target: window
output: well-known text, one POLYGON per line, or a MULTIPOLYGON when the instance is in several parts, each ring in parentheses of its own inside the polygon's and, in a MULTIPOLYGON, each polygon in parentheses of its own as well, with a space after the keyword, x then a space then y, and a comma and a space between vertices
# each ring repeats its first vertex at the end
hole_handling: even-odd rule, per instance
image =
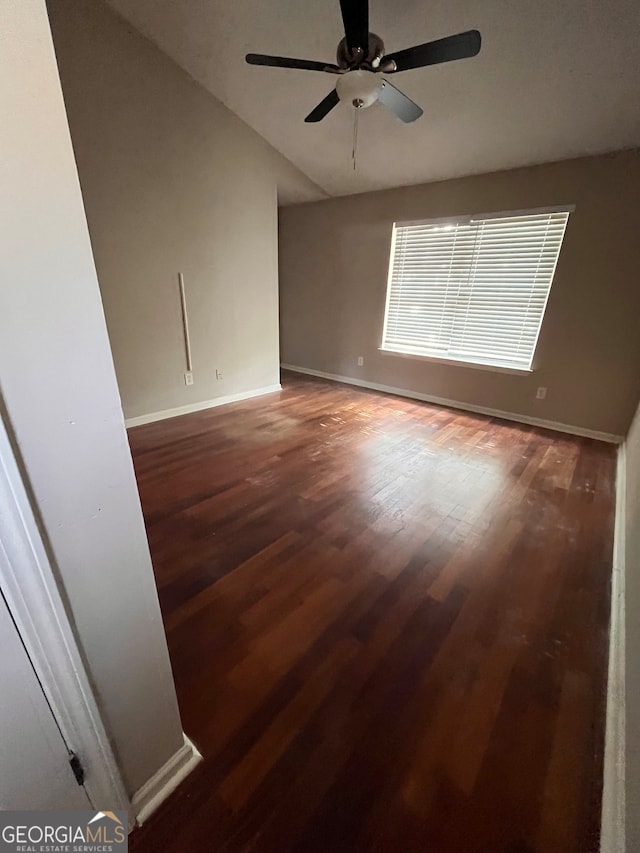
POLYGON ((530 369, 568 218, 571 208, 469 217, 446 221, 394 223, 382 345, 381 349, 397 353, 524 370, 530 369))

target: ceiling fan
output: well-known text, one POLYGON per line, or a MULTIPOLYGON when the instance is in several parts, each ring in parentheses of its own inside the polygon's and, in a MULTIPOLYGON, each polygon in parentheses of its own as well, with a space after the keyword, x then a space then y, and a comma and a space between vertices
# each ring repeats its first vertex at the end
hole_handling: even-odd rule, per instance
POLYGON ((422 109, 380 74, 391 74, 477 55, 481 46, 481 36, 477 30, 471 30, 386 55, 383 40, 369 30, 369 17, 368 0, 340 0, 345 36, 337 46, 337 64, 252 53, 245 55, 248 64, 316 71, 339 75, 336 86, 305 118, 305 122, 319 122, 342 100, 350 104, 357 110, 370 106, 378 100, 404 122, 413 122, 422 115, 422 109))

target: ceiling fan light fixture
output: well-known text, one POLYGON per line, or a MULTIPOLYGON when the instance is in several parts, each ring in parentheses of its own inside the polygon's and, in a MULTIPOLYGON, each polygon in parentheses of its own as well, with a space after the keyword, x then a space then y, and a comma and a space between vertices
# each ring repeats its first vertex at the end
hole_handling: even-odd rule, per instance
POLYGON ((387 54, 382 38, 369 30, 369 0, 339 0, 345 34, 338 44, 335 65, 318 61, 271 55, 248 53, 245 58, 248 64, 330 73, 339 76, 336 85, 305 118, 305 123, 316 123, 323 120, 342 100, 354 109, 355 125, 360 110, 379 102, 405 124, 414 123, 423 113, 422 109, 388 80, 382 79, 381 74, 392 74, 476 56, 481 48, 481 34, 476 30, 470 30, 387 54))
POLYGON ((352 70, 339 77, 336 84, 336 88, 339 99, 358 109, 369 107, 378 100, 382 82, 379 76, 369 70, 352 70))

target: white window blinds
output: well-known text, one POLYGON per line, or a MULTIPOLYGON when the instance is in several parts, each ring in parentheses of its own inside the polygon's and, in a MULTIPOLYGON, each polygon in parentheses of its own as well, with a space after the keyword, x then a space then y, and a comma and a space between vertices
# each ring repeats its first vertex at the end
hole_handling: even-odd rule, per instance
POLYGON ((570 210, 560 210, 470 218, 453 222, 395 223, 393 232, 382 350, 528 370, 531 365, 570 210))

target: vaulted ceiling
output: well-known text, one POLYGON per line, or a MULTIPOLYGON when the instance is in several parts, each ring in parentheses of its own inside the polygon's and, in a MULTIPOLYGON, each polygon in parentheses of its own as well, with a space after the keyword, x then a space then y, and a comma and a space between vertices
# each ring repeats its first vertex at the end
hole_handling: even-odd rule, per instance
POLYGON ((109 0, 109 4, 332 196, 412 184, 640 146, 640 4, 635 0, 425 0, 370 0, 370 29, 382 37, 389 52, 472 28, 482 31, 482 49, 478 57, 394 75, 393 82, 424 108, 423 118, 405 126, 379 103, 359 114, 357 170, 351 163, 353 117, 351 109, 342 103, 319 124, 305 124, 304 117, 335 85, 335 77, 323 73, 247 66, 243 56, 250 51, 333 62, 343 30, 338 0, 109 0))

